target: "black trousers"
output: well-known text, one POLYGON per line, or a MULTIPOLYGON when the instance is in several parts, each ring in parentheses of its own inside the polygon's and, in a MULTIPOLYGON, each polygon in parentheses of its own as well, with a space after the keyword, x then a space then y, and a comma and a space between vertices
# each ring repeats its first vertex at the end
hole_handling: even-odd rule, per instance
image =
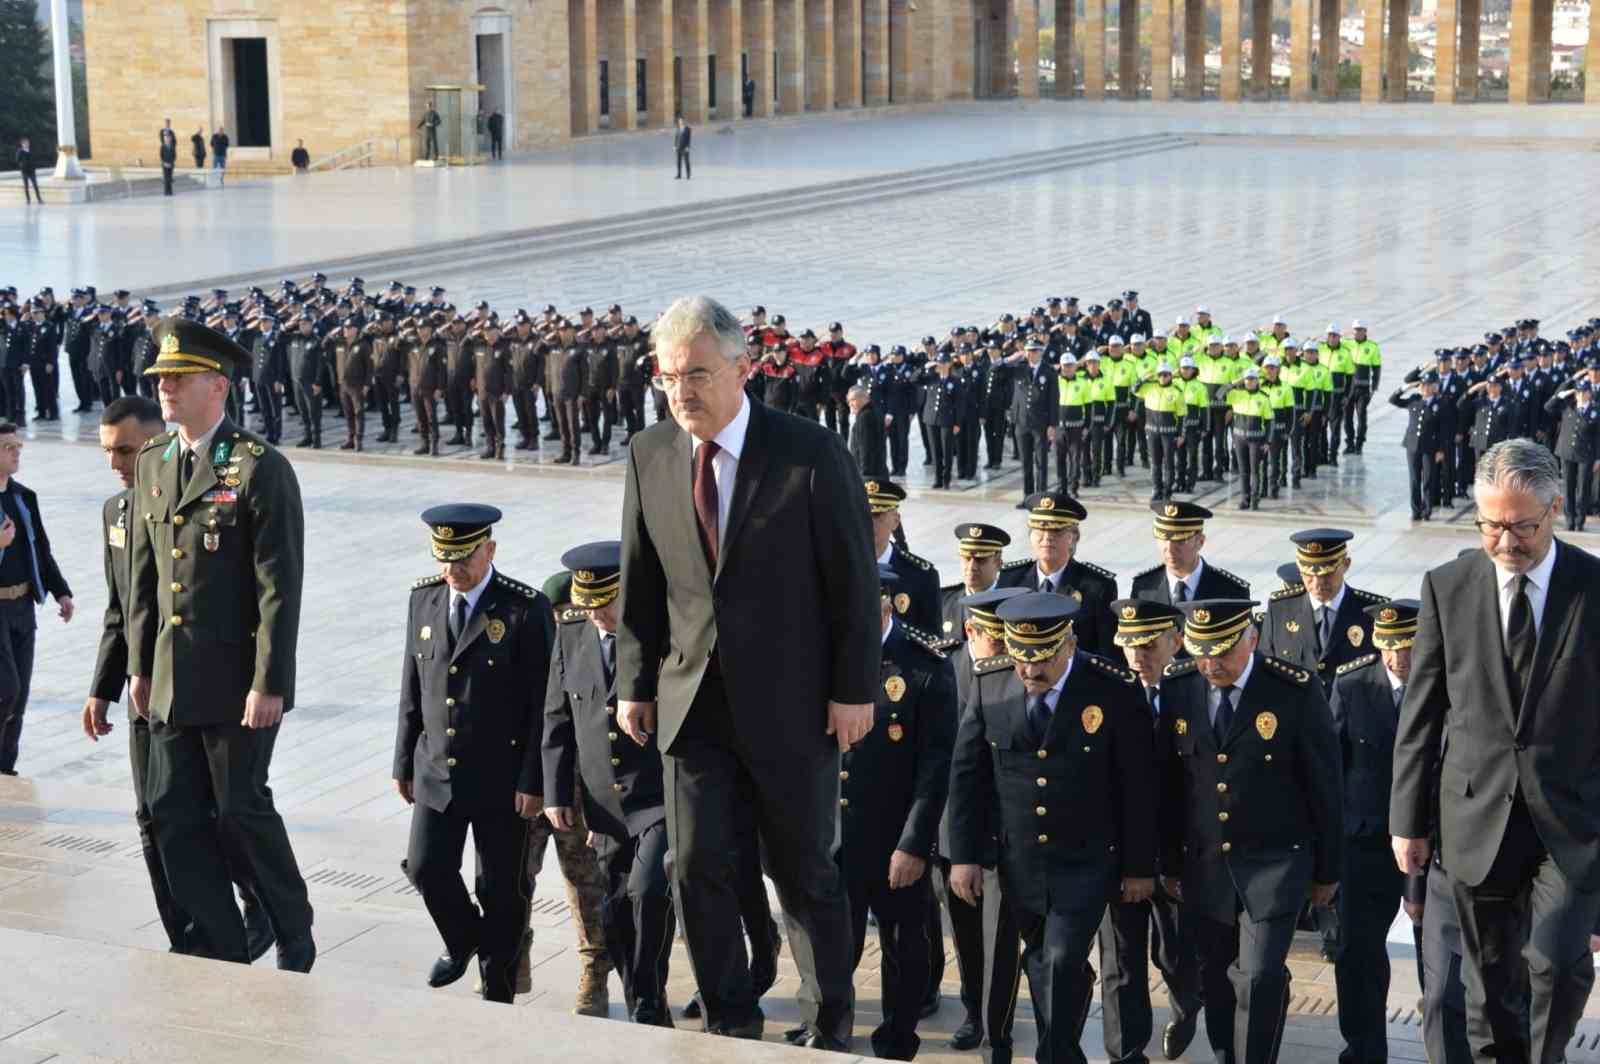
POLYGON ((1049 910, 1044 915, 1019 909, 1014 913, 1024 945, 1022 964, 1027 974, 1037 1033, 1036 1061, 1040 1064, 1083 1064, 1087 1061, 1080 1044, 1091 1001, 1094 973, 1088 962, 1088 954, 1106 907, 1101 903, 1049 910))
POLYGON ((474 422, 473 399, 470 379, 448 382, 445 392, 446 404, 453 427, 462 435, 470 446, 474 422))
POLYGON ((1226 419, 1227 407, 1209 406, 1207 414, 1207 429, 1204 440, 1202 460, 1207 478, 1221 478, 1227 474, 1230 463, 1231 441, 1226 419))
POLYGON ((1207 1035, 1216 1058, 1229 1064, 1274 1064, 1278 1056, 1289 996, 1290 976, 1285 962, 1295 933, 1296 914, 1292 913, 1257 922, 1241 910, 1230 924, 1197 915, 1191 922, 1200 956, 1207 1035))
POLYGON ((1568 531, 1581 530, 1592 503, 1592 490, 1593 478, 1590 474, 1592 463, 1563 460, 1565 480, 1564 502, 1568 531))
POLYGON ((314 391, 308 382, 300 382, 300 407, 302 415, 303 438, 320 447, 322 439, 322 423, 323 401, 320 391, 314 391))
POLYGON ((981 421, 975 415, 962 422, 960 433, 957 438, 957 475, 959 479, 975 479, 977 474, 979 442, 983 427, 981 421))
POLYGON ((151 740, 149 723, 142 719, 136 719, 129 724, 129 752, 135 796, 135 814, 143 855, 150 881, 158 915, 167 934, 173 951, 183 952, 187 947, 187 929, 189 917, 176 902, 169 884, 167 873, 156 843, 146 789, 151 740))
POLYGON ((31 686, 31 677, 34 661, 36 630, 35 605, 30 597, 0 602, 0 772, 14 772, 18 758, 21 732, 31 686))
POLYGON ((629 437, 638 432, 642 431, 645 426, 645 399, 643 391, 638 389, 619 390, 618 395, 621 418, 629 437))
POLYGON ((1153 496, 1158 499, 1169 498, 1176 489, 1177 465, 1177 446, 1175 442, 1176 437, 1155 432, 1147 432, 1146 436, 1153 481, 1153 496))
POLYGON ((1463 434, 1463 439, 1456 446, 1454 493, 1456 497, 1464 497, 1468 495, 1470 487, 1475 475, 1476 453, 1470 443, 1470 434, 1463 434))
POLYGON ((505 809, 467 813, 438 812, 419 802, 413 808, 406 867, 408 877, 421 895, 449 954, 458 957, 470 950, 478 950, 484 1000, 509 1003, 513 1000, 515 978, 528 917, 529 889, 526 864, 527 825, 508 802, 505 809), (477 905, 469 895, 459 871, 469 826, 472 833, 478 868, 476 880, 477 905))
POLYGON ((1058 483, 1061 489, 1070 493, 1076 493, 1084 482, 1083 469, 1085 428, 1081 427, 1058 426, 1055 448, 1058 483))
POLYGON ((1346 837, 1337 904, 1340 924, 1340 941, 1335 963, 1339 1026, 1346 1045, 1340 1056, 1341 1064, 1383 1064, 1387 1059, 1387 1000, 1391 971, 1385 938, 1399 907, 1405 882, 1394 861, 1388 835, 1346 837))
POLYGON ((618 840, 603 838, 598 849, 608 886, 600 910, 607 951, 623 985, 629 1018, 662 1024, 667 1014, 666 984, 675 925, 666 868, 668 849, 666 824, 660 821, 632 838, 618 840))
POLYGON ((1234 463, 1241 476, 1241 498, 1254 504, 1264 495, 1267 485, 1267 442, 1263 439, 1248 439, 1240 432, 1234 439, 1234 463))
POLYGON ((1292 425, 1282 422, 1275 422, 1271 439, 1268 445, 1269 468, 1268 493, 1275 498, 1286 480, 1287 470, 1287 454, 1292 433, 1292 425))
POLYGON ((909 443, 910 421, 908 414, 894 415, 894 420, 887 428, 891 468, 894 476, 904 476, 909 460, 909 443))
POLYGON ((1433 453, 1419 447, 1410 449, 1406 452, 1409 477, 1411 519, 1425 519, 1431 516, 1432 510, 1438 501, 1438 472, 1433 453))
POLYGON ((776 772, 769 751, 759 757, 739 740, 719 673, 707 675, 672 746, 663 756, 668 830, 673 854, 672 886, 708 1028, 744 1025, 758 1013, 740 918, 741 806, 753 810, 763 858, 778 890, 792 954, 802 979, 797 998, 806 1024, 823 1035, 848 1043, 854 1013, 849 899, 834 859, 839 767, 837 748, 819 743, 814 749, 784 751, 782 772, 776 772))
POLYGON ((54 420, 59 418, 59 378, 56 361, 31 364, 28 374, 34 391, 34 403, 41 416, 54 420))
POLYGON ((850 872, 849 856, 841 846, 839 858, 840 875, 844 878, 849 899, 853 967, 859 966, 864 952, 868 911, 876 918, 880 948, 880 983, 883 1020, 870 1036, 875 1055, 882 1059, 912 1060, 921 1044, 916 1031, 920 1008, 928 993, 930 950, 926 915, 932 900, 930 881, 933 863, 914 885, 891 890, 875 859, 866 862, 874 874, 866 875, 850 872))
POLYGON ((438 155, 438 135, 436 126, 428 126, 425 132, 425 143, 424 158, 430 160, 436 159, 438 155))
POLYGON ((999 468, 1003 462, 1007 421, 1007 415, 1004 411, 985 415, 983 419, 986 465, 993 470, 999 468))
POLYGON ((242 963, 246 958, 244 925, 234 898, 228 853, 235 853, 248 874, 281 943, 310 933, 313 916, 305 885, 267 782, 272 754, 279 728, 251 729, 235 724, 186 727, 155 721, 150 724, 151 743, 145 791, 157 845, 176 902, 193 919, 190 953, 242 963))
POLYGON ((1330 465, 1336 462, 1340 446, 1341 435, 1348 407, 1348 394, 1336 387, 1326 417, 1327 432, 1325 456, 1330 465))
MULTIPOLYGON (((1099 930, 1102 1021, 1106 1053, 1111 1062, 1143 1062, 1154 1028, 1148 981, 1149 961, 1153 961, 1166 982, 1173 1021, 1181 1022, 1202 1008, 1200 958, 1192 934, 1186 934, 1188 921, 1177 904, 1159 886, 1149 901, 1131 904, 1116 901, 1109 905, 1099 930)), ((1158 437, 1150 433, 1153 448, 1158 437)))
POLYGON ((1047 429, 1019 429, 1024 496, 1049 490, 1049 463, 1050 445, 1047 429))
POLYGON ((173 195, 173 188, 174 166, 170 164, 163 163, 161 167, 162 171, 163 187, 163 191, 164 195, 169 196, 173 195))
POLYGON ((1114 439, 1116 454, 1115 461, 1119 475, 1123 474, 1128 466, 1133 465, 1136 459, 1134 454, 1138 434, 1137 415, 1130 421, 1129 416, 1134 413, 1127 405, 1119 405, 1114 408, 1114 439))
POLYGON ((601 449, 609 447, 617 412, 615 403, 602 395, 588 398, 583 401, 583 407, 593 445, 601 449))
MULTIPOLYGON (((1020 939, 1011 908, 1004 900, 996 871, 984 870, 983 894, 978 905, 970 905, 948 888, 949 861, 935 858, 931 866, 938 872, 933 884, 936 900, 948 909, 961 987, 960 994, 966 1017, 988 1032, 991 1044, 999 1049, 1011 1046, 1016 1000, 1021 978, 1020 939), (986 989, 986 962, 992 970, 986 989)), ((930 950, 930 958, 939 970, 930 974, 930 987, 942 982, 943 946, 941 921, 937 946, 930 950)))
POLYGON ((953 467, 960 438, 956 433, 955 426, 931 426, 928 431, 932 442, 935 467, 935 487, 949 487, 952 478, 953 467))
POLYGON ((400 397, 403 385, 397 385, 395 376, 375 373, 373 379, 372 388, 384 433, 397 440, 400 421, 400 397))
POLYGON ((1484 881, 1474 887, 1452 878, 1465 962, 1462 971, 1467 1003, 1467 1035, 1476 1058, 1557 1064, 1575 1031, 1596 977, 1587 939, 1600 913, 1600 891, 1578 891, 1564 876, 1541 844, 1520 793, 1516 794, 1497 858, 1484 881), (1522 978, 1528 979, 1529 1007, 1525 1025, 1517 1007, 1522 978))
POLYGON ((1191 421, 1185 420, 1183 432, 1184 442, 1179 448, 1177 463, 1179 482, 1178 490, 1188 492, 1194 491, 1199 473, 1199 462, 1201 447, 1201 439, 1205 431, 1203 421, 1191 421))
POLYGON ((26 203, 32 203, 35 197, 41 205, 43 200, 37 179, 37 171, 23 171, 22 176, 22 183, 25 193, 25 199, 26 203), (30 185, 32 190, 31 196, 29 192, 30 185))
MULTIPOLYGON (((1423 1036, 1428 1059, 1435 1064, 1472 1064, 1472 1053, 1467 1037, 1467 1011, 1462 971, 1463 964, 1461 938, 1451 878, 1441 865, 1435 862, 1429 867, 1420 942, 1423 1000, 1423 1036)), ((1526 1025, 1527 1005, 1527 987, 1525 977, 1519 989, 1518 1011, 1526 1025)))
POLYGON ((1364 445, 1367 433, 1368 406, 1371 400, 1372 392, 1370 386, 1353 384, 1345 400, 1344 412, 1345 435, 1347 447, 1359 451, 1364 445))
POLYGON ((689 149, 676 149, 676 155, 677 170, 676 177, 681 178, 692 178, 692 167, 689 149))
POLYGON ((499 134, 491 133, 491 158, 496 159, 502 158, 503 152, 503 134, 499 134))
POLYGON ((258 404, 263 424, 263 433, 269 442, 275 444, 281 439, 282 427, 282 397, 271 381, 256 380, 254 389, 258 397, 258 404))
POLYGON ((97 397, 95 381, 87 366, 87 350, 78 353, 68 352, 69 367, 80 408, 86 409, 91 406, 97 397))

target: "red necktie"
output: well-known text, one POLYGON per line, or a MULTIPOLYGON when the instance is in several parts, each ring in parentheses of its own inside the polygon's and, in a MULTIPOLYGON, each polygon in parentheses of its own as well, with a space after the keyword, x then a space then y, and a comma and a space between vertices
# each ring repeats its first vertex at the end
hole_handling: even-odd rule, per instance
POLYGON ((720 446, 714 441, 705 441, 699 445, 695 459, 692 492, 702 546, 712 573, 716 571, 718 552, 719 494, 712 461, 720 451, 720 446))

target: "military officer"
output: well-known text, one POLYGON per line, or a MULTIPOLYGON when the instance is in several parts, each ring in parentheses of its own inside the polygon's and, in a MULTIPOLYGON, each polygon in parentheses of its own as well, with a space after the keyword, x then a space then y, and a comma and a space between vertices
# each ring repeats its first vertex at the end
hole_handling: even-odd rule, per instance
POLYGON ((248 942, 223 853, 235 848, 252 870, 262 904, 276 932, 279 968, 306 972, 316 956, 306 887, 266 782, 282 715, 292 708, 304 558, 304 523, 299 488, 291 466, 280 453, 228 419, 224 411, 234 372, 249 364, 248 352, 200 322, 168 317, 157 325, 158 356, 146 373, 157 377, 163 417, 179 428, 155 437, 139 452, 135 474, 127 629, 131 703, 150 723, 150 754, 145 794, 174 901, 191 917, 190 952, 238 962, 248 960, 248 942))
POLYGON ((1341 857, 1341 784, 1337 738, 1323 692, 1310 671, 1259 652, 1251 600, 1198 600, 1185 604, 1184 644, 1194 658, 1170 666, 1161 688, 1161 720, 1159 726, 1163 887, 1186 907, 1200 955, 1208 1036, 1218 1061, 1263 1064, 1276 1062, 1289 993, 1289 974, 1285 964, 1298 913, 1308 895, 1315 906, 1328 906, 1337 888, 1341 857))
POLYGON ((438 321, 425 314, 418 317, 414 330, 401 334, 405 350, 407 378, 411 389, 411 402, 420 438, 419 443, 413 454, 439 456, 441 436, 437 406, 445 382, 447 343, 437 334, 438 321))
POLYGON ((499 321, 491 317, 484 325, 482 333, 470 344, 470 351, 474 366, 473 393, 476 397, 483 422, 485 448, 478 457, 485 460, 504 459, 506 434, 505 413, 505 398, 511 384, 511 348, 502 335, 499 321))
POLYGON ((1186 502, 1162 501, 1150 503, 1150 510, 1154 513, 1153 534, 1158 545, 1161 563, 1135 575, 1130 590, 1131 597, 1174 605, 1201 598, 1243 598, 1249 595, 1248 582, 1207 562, 1201 554, 1206 542, 1203 523, 1214 515, 1211 510, 1197 504, 1186 502))
POLYGON ((1401 904, 1405 880, 1391 855, 1388 810, 1398 712, 1410 674, 1411 650, 1418 628, 1419 600, 1401 599, 1366 607, 1365 612, 1373 619, 1372 644, 1375 650, 1338 667, 1330 705, 1342 752, 1344 859, 1338 899, 1340 942, 1335 962, 1339 1025, 1347 1047, 1339 1059, 1345 1064, 1382 1064, 1387 1059, 1386 1002, 1391 974, 1385 936, 1401 904))
POLYGON ((940 609, 942 620, 938 630, 941 639, 958 645, 966 640, 962 602, 965 597, 997 587, 1003 561, 1003 549, 1012 542, 1009 534, 995 526, 975 522, 958 524, 954 531, 958 544, 958 554, 962 569, 962 583, 942 587, 940 591, 940 609))
POLYGON ((1057 593, 1077 600, 1082 608, 1074 619, 1075 640, 1082 649, 1103 656, 1115 656, 1112 640, 1115 625, 1108 605, 1117 597, 1116 574, 1076 558, 1081 522, 1087 518, 1087 511, 1079 501, 1063 493, 1040 492, 1025 499, 1033 562, 1002 567, 1001 586, 1022 586, 1032 590, 1057 593))
MULTIPOLYGON (((1166 982, 1172 1017, 1163 1030, 1162 1051, 1167 1060, 1179 1058, 1194 1036, 1202 1003, 1198 954, 1178 903, 1159 886, 1145 903, 1111 903, 1099 931, 1102 1020, 1107 1055, 1111 1061, 1143 1061, 1153 1027, 1147 967, 1152 959, 1166 982)), ((1159 721, 1164 672, 1180 648, 1183 614, 1175 605, 1149 599, 1130 598, 1112 603, 1118 623, 1114 641, 1140 682, 1153 733, 1159 721)))
POLYGON ((897 615, 904 623, 933 639, 942 626, 940 618, 940 591, 937 571, 932 563, 894 543, 894 534, 901 524, 899 507, 906 497, 905 489, 892 481, 868 478, 864 484, 871 514, 878 565, 891 567, 901 578, 892 600, 897 615))
POLYGON ((605 875, 606 887, 600 910, 607 950, 622 982, 629 1020, 650 1025, 673 1027, 665 986, 675 923, 666 870, 667 840, 661 756, 653 735, 643 747, 623 736, 615 722, 615 634, 620 576, 620 542, 605 541, 572 548, 561 560, 571 574, 571 607, 558 628, 546 695, 543 749, 545 818, 559 832, 570 832, 585 822, 605 875))
POLYGON ((356 318, 347 316, 340 324, 339 330, 324 343, 328 362, 332 365, 346 424, 346 439, 340 446, 341 450, 363 451, 366 419, 366 395, 373 373, 373 355, 370 337, 362 334, 361 322, 356 318))
POLYGON ((323 370, 323 353, 321 340, 314 334, 314 323, 309 312, 304 312, 293 322, 286 345, 286 358, 296 392, 297 403, 302 423, 303 433, 296 446, 320 449, 322 442, 322 423, 323 401, 321 382, 323 370))
MULTIPOLYGON (((990 685, 981 675, 963 712, 951 769, 951 887, 967 903, 977 905, 982 887, 982 866, 998 861, 1003 889, 1020 929, 1038 1036, 1037 1059, 1045 1064, 1087 1061, 1079 1044, 1092 990, 1088 953, 1109 901, 1144 902, 1153 892, 1156 854, 1156 795, 1146 784, 1153 765, 1154 742, 1149 715, 1131 672, 1093 655, 1079 653, 1073 630, 1079 602, 1060 594, 1030 593, 1008 600, 997 608, 1012 665, 1010 678, 990 685)), ((992 1060, 1009 1064, 1011 1051, 996 1047, 992 1060)))
POLYGON ((547 681, 554 623, 550 605, 541 593, 495 571, 492 527, 502 516, 497 508, 457 503, 423 511, 440 574, 417 581, 411 592, 394 764, 397 792, 413 809, 406 868, 446 946, 428 975, 429 986, 442 987, 458 980, 477 953, 484 999, 510 1003, 527 915, 528 885, 524 856, 528 829, 522 821, 538 815, 542 781, 541 746, 543 716, 537 700, 547 681), (477 905, 469 897, 458 871, 469 826, 478 860, 477 905))
POLYGON ((1296 560, 1301 574, 1301 587, 1282 589, 1271 596, 1260 641, 1263 654, 1291 661, 1320 678, 1325 695, 1329 694, 1339 665, 1370 652, 1372 618, 1365 613, 1365 607, 1387 601, 1385 597, 1349 586, 1345 581, 1351 563, 1347 545, 1354 535, 1342 529, 1320 528, 1295 532, 1290 538, 1296 546, 1296 560))

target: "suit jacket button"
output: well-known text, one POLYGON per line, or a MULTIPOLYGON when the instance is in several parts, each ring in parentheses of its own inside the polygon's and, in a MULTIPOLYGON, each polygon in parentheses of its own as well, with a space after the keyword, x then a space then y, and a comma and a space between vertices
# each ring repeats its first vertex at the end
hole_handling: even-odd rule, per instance
POLYGON ((613 783, 612 788, 614 792, 620 792, 623 788, 622 784, 618 783, 613 783))
POLYGON ((1222 764, 1226 764, 1228 761, 1228 755, 1224 753, 1218 753, 1216 757, 1217 763, 1222 764))
POLYGON ((1221 822, 1227 822, 1229 819, 1229 813, 1225 811, 1218 813, 1218 820, 1221 822))
POLYGON ((171 552, 171 556, 175 559, 180 559, 184 557, 184 551, 180 548, 174 547, 171 552))
POLYGON ((619 737, 619 733, 614 731, 608 733, 608 739, 610 742, 614 742, 618 741, 619 737))
POLYGON ((452 697, 447 697, 445 700, 445 705, 448 707, 452 707, 456 704, 456 700, 452 697))
POLYGON ((185 519, 182 514, 173 516, 173 524, 176 526, 181 526, 185 523, 185 519))
POLYGON ((458 666, 451 665, 448 670, 450 675, 455 675, 458 671, 458 666))
POLYGON ((170 584, 170 590, 175 593, 181 593, 184 589, 182 584, 178 582, 174 582, 170 584))
POLYGON ((445 733, 447 737, 454 737, 456 734, 456 729, 452 728, 447 728, 445 733))
POLYGON ((1216 791, 1219 793, 1226 793, 1228 789, 1228 784, 1220 782, 1216 786, 1216 791))
POLYGON ((457 764, 457 758, 451 757, 446 759, 446 763, 448 767, 455 767, 457 764))
POLYGON ((610 760, 613 767, 621 766, 621 759, 617 757, 610 758, 610 760))
POLYGON ((519 740, 515 739, 511 739, 511 744, 514 748, 519 745, 519 740))
POLYGON ((1044 759, 1048 757, 1048 752, 1044 749, 1039 749, 1037 752, 1037 757, 1040 759, 1044 759))
POLYGON ((1221 846, 1221 851, 1225 853, 1231 852, 1231 842, 1224 842, 1221 846))
POLYGON ((1038 806, 1035 810, 1037 816, 1045 816, 1047 812, 1046 807, 1038 806))
POLYGON ((183 622, 183 618, 178 615, 173 615, 170 622, 174 626, 181 626, 183 622))
POLYGON ((491 658, 486 661, 487 666, 492 667, 494 664, 494 660, 491 658))
POLYGON ((1273 755, 1267 753, 1263 759, 1267 762, 1271 762, 1273 759, 1273 755))
POLYGON ((1041 834, 1037 836, 1037 841, 1041 844, 1048 843, 1050 837, 1046 834, 1041 834))
POLYGON ((849 779, 849 773, 846 769, 839 772, 839 779, 842 781, 849 779))
POLYGON ((848 798, 841 798, 839 803, 842 808, 848 808, 850 804, 848 798))

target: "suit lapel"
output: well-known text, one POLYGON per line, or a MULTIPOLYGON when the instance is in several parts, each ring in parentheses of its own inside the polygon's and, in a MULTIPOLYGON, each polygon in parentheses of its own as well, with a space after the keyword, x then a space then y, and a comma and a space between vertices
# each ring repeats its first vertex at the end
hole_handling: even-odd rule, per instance
MULTIPOLYGON (((212 458, 217 443, 231 438, 235 427, 226 416, 219 425, 208 446, 207 452, 196 457, 193 474, 175 509, 180 510, 190 505, 218 483, 212 458)), ((173 457, 173 487, 176 488, 181 473, 185 450, 180 440, 179 448, 173 457)))
POLYGON ((711 576, 705 554, 700 545, 699 526, 693 500, 693 464, 695 440, 687 431, 677 427, 667 456, 669 468, 664 471, 663 483, 672 486, 668 492, 670 520, 681 529, 676 541, 686 545, 685 549, 695 557, 693 563, 710 583, 711 576))
MULTIPOLYGON (((451 657, 452 663, 458 660, 465 648, 483 633, 494 616, 498 605, 497 584, 491 579, 489 585, 485 588, 476 606, 468 620, 467 627, 457 641, 451 657)), ((449 604, 449 596, 446 595, 446 617, 448 622, 449 604)))
POLYGON ((1475 653, 1485 665, 1483 672, 1489 679, 1495 704, 1501 706, 1508 723, 1515 726, 1518 707, 1512 704, 1503 629, 1498 593, 1499 572, 1487 554, 1480 551, 1469 577, 1470 583, 1467 596, 1472 615, 1488 620, 1474 626, 1479 643, 1475 653))
MULTIPOLYGON (((1572 548, 1556 539, 1551 546, 1557 553, 1546 595, 1535 659, 1531 675, 1535 677, 1547 676, 1551 664, 1568 641, 1578 613, 1578 577, 1571 562, 1572 548)), ((1531 683, 1524 693, 1518 716, 1519 721, 1536 702, 1543 692, 1542 684, 1531 683)))
POLYGON ((751 403, 745 439, 738 461, 733 496, 730 507, 727 527, 722 534, 723 549, 718 551, 718 574, 724 568, 727 555, 736 548, 736 538, 752 508, 753 501, 767 467, 769 447, 764 446, 769 415, 762 404, 751 403))

